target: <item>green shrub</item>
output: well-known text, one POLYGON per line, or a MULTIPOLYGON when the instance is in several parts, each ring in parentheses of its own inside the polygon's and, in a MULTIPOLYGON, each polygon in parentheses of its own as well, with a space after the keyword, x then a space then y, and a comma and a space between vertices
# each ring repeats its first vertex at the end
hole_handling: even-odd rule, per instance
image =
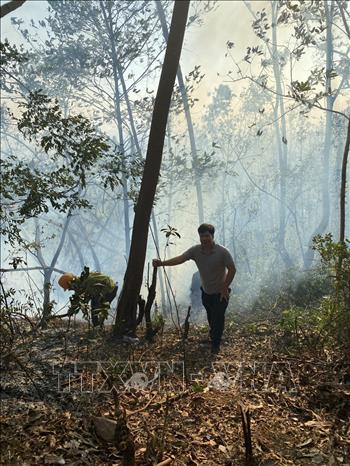
POLYGON ((324 267, 315 267, 315 268, 305 272, 290 270, 280 274, 273 274, 264 284, 261 288, 252 308, 252 312, 274 312, 278 317, 283 310, 294 307, 317 306, 325 295, 329 294, 332 289, 331 278, 324 267))
MULTIPOLYGON (((328 279, 327 294, 322 296, 317 304, 304 306, 296 305, 288 306, 282 311, 280 325, 284 332, 284 336, 290 336, 289 342, 293 344, 313 346, 317 344, 327 345, 332 344, 338 344, 348 346, 350 341, 350 256, 349 241, 343 242, 334 242, 331 233, 324 236, 318 236, 314 238, 314 248, 320 255, 323 269, 328 279)), ((301 297, 305 292, 306 300, 312 295, 317 296, 315 292, 322 281, 311 281, 311 292, 307 293, 305 287, 308 283, 302 283, 301 290, 301 297)), ((289 292, 288 296, 299 296, 299 291, 295 294, 289 292)))

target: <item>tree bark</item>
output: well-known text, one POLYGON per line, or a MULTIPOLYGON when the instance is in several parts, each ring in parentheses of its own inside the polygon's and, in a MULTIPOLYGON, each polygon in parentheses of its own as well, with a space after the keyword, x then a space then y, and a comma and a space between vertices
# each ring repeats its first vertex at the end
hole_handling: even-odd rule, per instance
POLYGON ((350 141, 350 118, 348 124, 347 136, 342 163, 341 178, 340 201, 340 230, 339 241, 344 243, 345 239, 345 228, 346 212, 345 208, 346 200, 346 194, 347 172, 347 167, 349 151, 350 141))
POLYGON ((118 336, 125 334, 135 335, 136 311, 138 298, 142 282, 150 218, 160 170, 167 121, 174 84, 182 47, 189 7, 189 0, 175 0, 172 22, 157 93, 155 100, 147 152, 139 196, 136 207, 134 219, 130 253, 122 291, 118 305, 114 333, 118 336))
MULTIPOLYGON (((115 52, 115 61, 118 73, 119 80, 120 80, 126 104, 128 113, 132 136, 131 135, 132 148, 135 144, 138 154, 142 155, 141 147, 139 142, 130 101, 125 81, 122 67, 116 55, 116 50, 115 52)), ((164 283, 162 271, 160 268, 159 273, 159 280, 163 312, 165 312, 165 302, 164 283)), ((159 246, 157 226, 154 211, 152 208, 152 221, 154 233, 155 242, 156 249, 157 247, 159 251, 159 246)), ((110 28, 112 28, 112 25, 110 21, 110 28)), ((126 223, 126 217, 125 219, 125 225, 126 223)), ((125 213, 125 206, 124 211, 125 213)), ((128 224, 129 226, 129 219, 128 224)))
POLYGON ((0 17, 2 18, 8 14, 15 10, 24 4, 26 0, 13 0, 5 4, 0 7, 0 17))

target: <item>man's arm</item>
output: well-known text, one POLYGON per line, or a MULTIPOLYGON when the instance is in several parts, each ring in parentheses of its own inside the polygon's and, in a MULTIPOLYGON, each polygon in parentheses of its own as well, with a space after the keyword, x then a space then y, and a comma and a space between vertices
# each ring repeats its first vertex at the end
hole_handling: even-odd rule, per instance
POLYGON ((232 264, 228 265, 227 268, 228 269, 223 286, 223 287, 220 294, 220 300, 225 299, 228 301, 229 297, 229 286, 233 280, 236 273, 236 268, 232 260, 232 264))
POLYGON ((233 280, 236 273, 236 270, 235 265, 232 265, 228 267, 228 271, 226 276, 224 284, 224 288, 228 288, 231 283, 233 280))
POLYGON ((183 263, 188 259, 182 254, 182 255, 163 261, 162 261, 159 259, 153 259, 153 262, 152 260, 153 267, 166 266, 172 266, 179 265, 183 263))

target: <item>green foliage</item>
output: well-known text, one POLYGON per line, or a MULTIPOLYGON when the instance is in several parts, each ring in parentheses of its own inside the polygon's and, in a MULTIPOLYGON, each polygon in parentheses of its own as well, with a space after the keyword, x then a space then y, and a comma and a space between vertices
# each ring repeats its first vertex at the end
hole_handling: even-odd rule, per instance
POLYGON ((204 391, 206 387, 204 384, 199 381, 194 381, 193 385, 192 383, 192 388, 193 392, 198 393, 204 392, 204 391))
POLYGON ((152 327, 156 329, 160 329, 164 328, 165 322, 164 316, 159 312, 158 308, 156 308, 154 314, 153 312, 152 321, 152 327))
POLYGON ((329 316, 323 307, 316 308, 310 307, 302 307, 294 306, 283 311, 281 317, 280 325, 286 335, 292 336, 292 341, 299 345, 306 345, 311 347, 319 342, 324 331, 327 327, 329 316))
POLYGON ((284 310, 282 313, 280 324, 286 335, 292 336, 292 344, 307 344, 310 348, 317 344, 321 344, 325 345, 334 344, 348 345, 350 340, 350 254, 349 241, 343 242, 334 242, 331 233, 321 236, 319 235, 314 238, 314 249, 318 251, 321 257, 322 263, 330 278, 331 287, 328 291, 328 295, 323 296, 318 305, 310 306, 292 306, 284 310))
POLYGON ((78 176, 79 184, 83 189, 86 185, 86 172, 91 169, 103 153, 107 154, 110 147, 106 140, 103 136, 97 134, 90 121, 81 115, 70 116, 66 118, 63 115, 57 100, 53 101, 39 91, 30 92, 28 96, 20 105, 24 110, 21 116, 17 121, 17 127, 24 137, 30 141, 34 140, 47 154, 51 154, 53 160, 62 159, 65 165, 69 166, 72 172, 78 176))
POLYGON ((176 228, 172 227, 169 225, 167 225, 167 228, 162 228, 161 231, 165 233, 166 238, 168 238, 172 236, 177 236, 175 237, 181 238, 181 237, 176 228))
MULTIPOLYGON (((36 217, 42 213, 47 213, 51 208, 60 212, 67 212, 73 209, 86 208, 91 205, 82 195, 82 190, 86 188, 88 179, 100 180, 101 185, 112 190, 121 183, 121 173, 124 168, 119 154, 112 151, 107 139, 102 135, 98 134, 88 119, 80 115, 64 117, 56 99, 55 101, 36 90, 24 97, 19 106, 24 110, 20 117, 16 118, 18 129, 29 142, 35 142, 38 148, 33 154, 34 158, 28 162, 19 160, 17 154, 10 154, 1 161, 1 232, 11 244, 21 240, 20 227, 28 218, 36 217)), ((135 177, 134 166, 130 176, 135 177)))
POLYGON ((28 59, 27 54, 20 50, 15 46, 10 44, 6 38, 4 42, 0 41, 0 77, 0 89, 11 93, 15 87, 12 81, 18 73, 18 70, 21 63, 25 63, 28 59))
POLYGON ((72 208, 76 208, 89 207, 87 200, 79 198, 77 190, 77 183, 69 168, 62 167, 56 170, 44 172, 32 167, 28 164, 17 160, 15 156, 11 156, 1 162, 1 202, 0 211, 1 225, 0 229, 1 233, 12 244, 16 241, 20 241, 20 226, 28 219, 49 211, 50 206, 54 209, 61 212, 65 212, 72 208))
MULTIPOLYGON (((74 295, 70 297, 70 306, 68 311, 68 315, 70 316, 78 314, 79 311, 81 311, 85 320, 90 321, 91 308, 89 304, 91 297, 88 293, 85 293, 79 289, 75 291, 74 295)), ((101 300, 104 298, 103 293, 103 288, 101 288, 101 293, 99 293, 99 301, 100 303, 99 308, 94 309, 94 313, 98 314, 99 322, 102 323, 107 319, 110 308, 110 302, 101 300)), ((85 266, 83 271, 80 276, 80 281, 82 282, 88 278, 90 272, 89 268, 85 266)))
POLYGON ((349 239, 344 242, 335 242, 330 233, 323 236, 318 236, 314 238, 314 248, 319 252, 322 262, 328 269, 332 278, 333 290, 329 297, 324 301, 323 305, 328 309, 332 316, 332 333, 335 339, 341 343, 349 344, 350 338, 350 254, 349 239))
POLYGON ((292 270, 287 271, 282 274, 279 273, 273 274, 263 284, 256 300, 253 305, 253 312, 260 311, 267 312, 272 311, 278 315, 285 309, 296 306, 301 307, 315 305, 316 307, 324 295, 330 293, 332 288, 330 278, 326 271, 322 268, 316 268, 309 271, 300 273, 292 270))

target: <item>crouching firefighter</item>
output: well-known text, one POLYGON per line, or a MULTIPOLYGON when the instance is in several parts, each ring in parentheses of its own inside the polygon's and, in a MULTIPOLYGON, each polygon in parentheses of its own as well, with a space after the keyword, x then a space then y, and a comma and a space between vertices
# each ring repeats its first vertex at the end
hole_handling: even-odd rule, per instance
POLYGON ((78 277, 72 273, 66 272, 59 278, 58 283, 65 291, 70 290, 75 291, 74 295, 70 299, 70 307, 68 313, 69 316, 76 314, 82 309, 91 301, 91 320, 94 327, 103 325, 105 319, 107 319, 111 303, 116 296, 118 288, 117 283, 110 277, 99 272, 90 272, 86 266, 80 277, 78 277))

